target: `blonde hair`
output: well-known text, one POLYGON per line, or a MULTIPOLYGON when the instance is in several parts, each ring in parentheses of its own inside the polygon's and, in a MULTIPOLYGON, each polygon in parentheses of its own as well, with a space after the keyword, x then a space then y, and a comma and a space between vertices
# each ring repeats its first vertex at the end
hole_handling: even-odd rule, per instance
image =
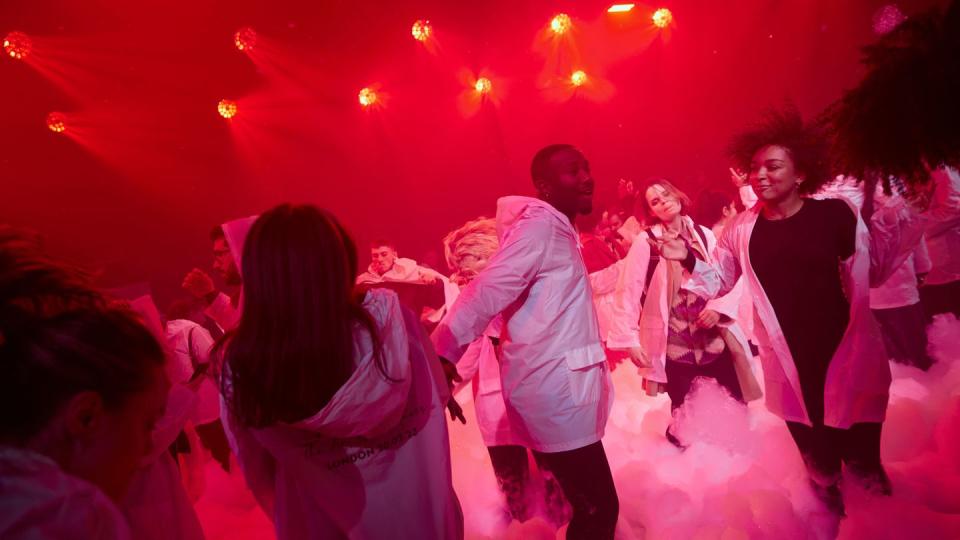
POLYGON ((474 220, 469 221, 459 228, 447 234, 443 240, 445 259, 452 273, 451 280, 460 285, 464 285, 474 278, 497 250, 499 246, 495 223, 493 219, 481 217, 474 220), (478 265, 481 260, 484 264, 478 265))

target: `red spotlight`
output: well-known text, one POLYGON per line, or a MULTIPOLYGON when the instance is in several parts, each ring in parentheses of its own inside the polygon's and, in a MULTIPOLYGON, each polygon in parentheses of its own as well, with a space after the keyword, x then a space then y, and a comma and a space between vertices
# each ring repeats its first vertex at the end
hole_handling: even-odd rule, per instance
POLYGON ((368 87, 362 88, 359 93, 358 98, 360 104, 363 108, 367 108, 375 104, 378 100, 378 96, 375 90, 368 87))
POLYGON ((14 31, 8 34, 3 41, 3 47, 6 54, 13 59, 22 59, 29 55, 32 48, 32 42, 26 34, 14 31))
POLYGON ((577 87, 581 86, 587 82, 587 75, 584 71, 580 70, 576 70, 571 74, 570 81, 573 86, 577 87))
POLYGON ((474 88, 477 93, 483 95, 487 94, 491 91, 492 87, 492 83, 488 78, 484 77, 479 77, 475 83, 474 88))
POLYGON ((218 104, 217 108, 218 112, 223 118, 227 119, 231 119, 237 114, 238 108, 237 104, 235 101, 227 99, 222 99, 218 104))
POLYGON ((52 131, 56 133, 63 133, 66 129, 66 118, 62 113, 56 112, 50 112, 46 118, 46 126, 52 131))
POLYGON ((631 11, 636 5, 632 3, 628 3, 626 4, 614 4, 607 9, 608 13, 622 13, 631 11))
POLYGON ((432 26, 428 20, 416 20, 411 29, 411 33, 414 39, 421 42, 426 42, 431 37, 432 31, 432 26))
POLYGON ((238 50, 243 51, 247 51, 251 50, 256 46, 257 38, 256 32, 250 27, 243 27, 234 33, 234 43, 238 50))
POLYGON ((662 29, 665 28, 671 24, 673 18, 672 13, 669 9, 665 8, 660 8, 655 11, 652 16, 653 24, 657 27, 662 29))
POLYGON ((572 26, 572 21, 568 14, 563 13, 559 13, 552 18, 550 25, 551 30, 558 35, 561 35, 569 31, 572 26))

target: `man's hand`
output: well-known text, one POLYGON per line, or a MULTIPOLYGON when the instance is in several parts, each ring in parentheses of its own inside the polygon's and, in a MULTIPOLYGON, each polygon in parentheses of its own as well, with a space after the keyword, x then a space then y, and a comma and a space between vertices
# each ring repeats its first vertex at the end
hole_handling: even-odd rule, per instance
POLYGON ((720 314, 714 310, 704 309, 701 312, 696 321, 696 325, 701 328, 707 329, 712 328, 720 321, 720 314))
POLYGON ((456 365, 443 357, 439 357, 440 363, 443 369, 447 381, 450 388, 453 387, 455 382, 462 382, 462 378, 457 371, 456 365))
POLYGON ((187 292, 197 299, 205 299, 211 293, 215 291, 215 287, 212 278, 205 272, 199 268, 195 268, 186 274, 181 286, 187 292))
POLYGON ((451 420, 460 420, 462 424, 466 425, 466 421, 462 409, 458 403, 452 395, 447 402, 447 408, 450 414, 451 420))

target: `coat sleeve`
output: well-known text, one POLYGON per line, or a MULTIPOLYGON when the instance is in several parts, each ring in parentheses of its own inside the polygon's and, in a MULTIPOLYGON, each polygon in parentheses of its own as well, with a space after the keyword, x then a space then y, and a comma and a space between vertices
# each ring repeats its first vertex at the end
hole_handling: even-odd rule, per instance
POLYGON ((181 384, 173 384, 170 389, 164 414, 158 421, 151 434, 151 450, 142 460, 142 464, 153 464, 175 441, 188 420, 195 409, 198 398, 196 392, 181 384))
POLYGON ((446 316, 431 335, 438 355, 456 363, 463 354, 468 345, 481 336, 491 320, 520 298, 540 272, 544 258, 549 253, 553 234, 551 221, 532 213, 520 218, 504 239, 499 250, 490 261, 488 265, 461 293, 446 316))
POLYGON ((639 235, 633 243, 626 257, 622 262, 622 267, 616 287, 612 312, 611 328, 607 340, 607 347, 614 349, 624 349, 640 346, 639 323, 641 308, 641 297, 644 291, 647 272, 650 261, 650 245, 639 235))
POLYGON ((588 277, 590 281, 592 291, 594 296, 601 296, 615 291, 624 264, 624 260, 619 260, 605 268, 589 274, 588 277))
POLYGON ((230 297, 221 292, 217 296, 213 302, 208 306, 204 312, 219 325, 222 330, 227 331, 233 329, 239 320, 240 316, 240 310, 233 306, 230 297))
POLYGON ((737 284, 742 272, 742 270, 738 256, 737 241, 737 235, 739 231, 739 220, 729 224, 724 229, 714 251, 714 266, 719 284, 718 296, 724 296, 731 292, 737 284))

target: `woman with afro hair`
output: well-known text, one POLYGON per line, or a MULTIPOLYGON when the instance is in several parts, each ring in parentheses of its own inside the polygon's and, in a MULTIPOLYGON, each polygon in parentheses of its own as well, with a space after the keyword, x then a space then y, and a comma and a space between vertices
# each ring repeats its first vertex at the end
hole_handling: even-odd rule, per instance
MULTIPOLYGON (((826 136, 816 127, 805 125, 795 107, 767 111, 760 123, 735 137, 730 149, 737 165, 748 171, 748 179, 760 202, 735 218, 724 229, 716 254, 722 295, 744 274, 756 314, 755 333, 758 340, 768 409, 784 419, 806 464, 814 490, 831 511, 842 516, 845 512, 839 485, 842 464, 868 487, 887 495, 891 487, 880 460, 880 440, 891 376, 879 330, 869 308, 870 235, 856 208, 846 200, 808 198, 829 180, 826 136)), ((683 243, 668 241, 660 246, 664 258, 683 259, 687 252, 683 243)))

